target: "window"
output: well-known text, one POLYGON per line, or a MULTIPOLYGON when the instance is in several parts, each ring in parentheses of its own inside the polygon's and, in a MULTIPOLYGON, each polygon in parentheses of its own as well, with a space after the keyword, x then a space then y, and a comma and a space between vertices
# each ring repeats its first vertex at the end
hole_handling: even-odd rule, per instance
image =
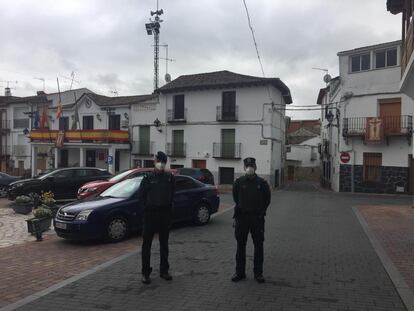
POLYGON ((177 178, 175 183, 176 189, 174 190, 179 191, 186 190, 194 188, 194 184, 192 180, 185 178, 177 178))
POLYGON ((351 56, 351 72, 357 72, 361 71, 370 70, 371 68, 370 64, 371 62, 370 53, 366 53, 368 54, 364 54, 353 56, 351 56))
POLYGON ((78 169, 75 174, 77 178, 78 177, 96 176, 100 175, 98 170, 86 169, 78 169))
POLYGON ((236 107, 236 93, 237 92, 233 91, 222 92, 222 117, 224 118, 229 117, 227 118, 235 117, 236 107))
POLYGON ((173 115, 174 119, 177 120, 185 119, 184 114, 184 95, 182 94, 178 95, 175 95, 173 101, 174 99, 173 106, 174 104, 173 115))
POLYGON ((69 130, 69 118, 67 117, 63 117, 59 118, 59 130, 65 130, 63 131, 69 130))
POLYGON ((396 66, 397 64, 397 48, 392 49, 380 51, 375 52, 375 68, 383 68, 387 67, 396 66))
POLYGON ((120 130, 120 115, 109 115, 109 130, 120 130))
POLYGON ((56 178, 67 178, 72 177, 73 173, 73 171, 71 170, 64 170, 62 171, 57 172, 54 174, 50 176, 52 176, 56 178))
POLYGON ((373 182, 380 182, 381 180, 382 153, 364 153, 363 155, 364 177, 364 181, 373 182))
POLYGON ((93 116, 83 116, 83 129, 86 130, 90 130, 94 128, 93 124, 94 118, 93 116))

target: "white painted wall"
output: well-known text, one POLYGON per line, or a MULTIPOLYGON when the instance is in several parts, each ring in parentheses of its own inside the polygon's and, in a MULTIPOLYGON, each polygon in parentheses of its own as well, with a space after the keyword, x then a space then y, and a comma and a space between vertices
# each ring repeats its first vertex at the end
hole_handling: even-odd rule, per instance
POLYGON ((297 166, 306 167, 319 167, 320 163, 318 151, 318 145, 321 141, 320 137, 318 136, 305 141, 299 144, 295 145, 291 145, 291 152, 287 152, 287 160, 300 161, 300 165, 297 166), (314 160, 312 160, 312 152, 314 155, 314 160))

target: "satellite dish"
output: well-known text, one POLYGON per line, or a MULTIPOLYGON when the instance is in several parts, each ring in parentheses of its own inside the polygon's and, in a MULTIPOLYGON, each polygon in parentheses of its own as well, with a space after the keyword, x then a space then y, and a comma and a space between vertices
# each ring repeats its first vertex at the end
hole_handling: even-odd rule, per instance
POLYGON ((329 83, 331 81, 332 77, 328 74, 327 74, 323 77, 323 81, 326 83, 329 83))
POLYGON ((165 80, 168 84, 171 80, 171 75, 168 73, 166 73, 165 76, 165 80))

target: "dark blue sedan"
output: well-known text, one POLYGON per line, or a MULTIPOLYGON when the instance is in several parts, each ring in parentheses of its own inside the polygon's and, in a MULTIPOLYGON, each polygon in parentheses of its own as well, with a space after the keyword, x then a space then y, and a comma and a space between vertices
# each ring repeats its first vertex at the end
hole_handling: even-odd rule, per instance
MULTIPOLYGON (((105 238, 112 242, 123 240, 130 232, 141 230, 142 226, 143 207, 138 198, 139 187, 143 176, 125 180, 109 188, 96 198, 71 203, 60 208, 54 220, 55 231, 59 237, 78 240, 85 239, 96 239, 105 238)), ((210 215, 218 211, 219 199, 216 187, 204 184, 190 177, 176 175, 176 189, 173 207, 173 222, 186 221, 190 220, 199 225, 207 224, 210 219, 210 215)))

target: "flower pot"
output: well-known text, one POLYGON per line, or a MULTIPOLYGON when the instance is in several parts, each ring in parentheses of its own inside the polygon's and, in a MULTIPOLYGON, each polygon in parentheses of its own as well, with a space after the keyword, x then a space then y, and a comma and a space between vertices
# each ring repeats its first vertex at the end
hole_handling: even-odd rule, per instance
POLYGON ((23 203, 14 203, 12 206, 13 209, 15 213, 22 214, 26 215, 27 214, 31 213, 33 209, 33 204, 31 203, 21 204, 23 203))
POLYGON ((39 227, 39 231, 42 232, 49 230, 51 225, 52 219, 53 218, 32 218, 27 220, 26 219, 27 224, 28 232, 32 234, 33 236, 36 232, 36 223, 39 227))

